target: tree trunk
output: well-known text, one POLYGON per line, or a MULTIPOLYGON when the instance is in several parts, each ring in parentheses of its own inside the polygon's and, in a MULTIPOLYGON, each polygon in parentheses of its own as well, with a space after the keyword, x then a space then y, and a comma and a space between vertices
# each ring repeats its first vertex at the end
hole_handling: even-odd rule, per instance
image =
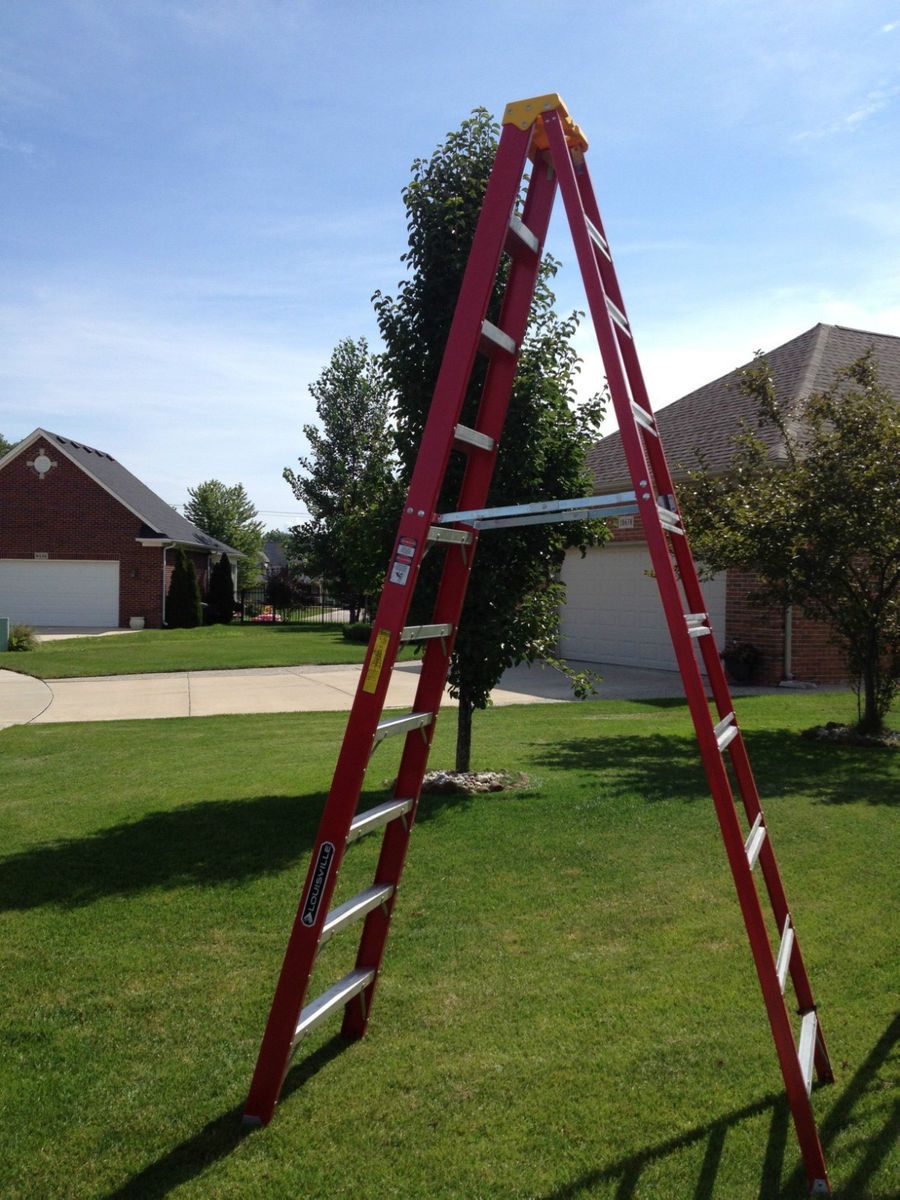
POLYGON ((459 772, 468 772, 470 768, 472 719, 474 708, 468 689, 462 687, 460 691, 458 711, 457 736, 455 762, 455 770, 459 772))
POLYGON ((883 725, 883 718, 879 710, 878 679, 879 664, 870 656, 863 665, 862 677, 863 689, 863 713, 857 729, 862 733, 874 734, 881 732, 883 725))

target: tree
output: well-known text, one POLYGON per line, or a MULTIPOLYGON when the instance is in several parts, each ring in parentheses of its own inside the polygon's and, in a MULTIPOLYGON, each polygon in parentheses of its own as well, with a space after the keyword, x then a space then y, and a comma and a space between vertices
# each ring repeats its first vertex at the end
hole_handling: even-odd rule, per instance
MULTIPOLYGON (((374 298, 380 331, 386 347, 385 370, 396 397, 397 437, 405 484, 411 475, 497 143, 499 129, 486 111, 478 108, 428 159, 414 161, 411 181, 403 193, 408 219, 409 249, 403 258, 410 272, 394 299, 378 292, 374 298)), ((567 545, 596 543, 609 537, 605 527, 592 522, 569 525, 540 525, 482 535, 450 666, 451 691, 459 699, 456 768, 469 768, 473 709, 487 706, 490 691, 507 666, 554 655, 558 634, 558 611, 565 589, 557 577, 567 545)), ((588 495, 591 481, 584 467, 584 450, 598 430, 603 406, 598 397, 576 408, 573 389, 579 364, 572 342, 579 316, 558 317, 550 284, 558 265, 548 258, 543 263, 488 503, 495 505, 588 495)), ((424 620, 432 608, 438 565, 429 558, 424 564, 413 605, 414 620, 424 620)), ((440 499, 443 511, 455 509, 462 476, 460 456, 452 456, 440 499)), ((484 364, 478 361, 461 416, 464 424, 473 425, 484 376, 484 364)), ((505 268, 497 282, 488 315, 496 322, 505 281, 505 268)))
POLYGON ((380 357, 370 354, 365 340, 344 339, 335 347, 328 365, 309 388, 322 426, 303 425, 303 431, 310 445, 310 454, 299 458, 299 472, 286 468, 283 476, 309 511, 310 520, 292 530, 291 556, 302 562, 307 575, 322 577, 331 590, 349 597, 352 621, 356 621, 365 600, 378 592, 383 579, 399 505, 398 490, 394 475, 394 438, 389 422, 389 391, 380 357))
POLYGON ((234 613, 234 583, 231 564, 227 554, 223 553, 212 569, 208 591, 209 614, 212 622, 228 624, 232 621, 234 613))
POLYGON ((857 686, 859 731, 879 732, 897 689, 900 672, 900 529, 895 510, 900 488, 900 406, 879 383, 871 352, 835 376, 833 386, 806 399, 796 410, 777 398, 772 378, 763 357, 743 373, 742 386, 758 402, 760 427, 775 426, 783 447, 783 460, 773 458, 756 432, 747 427, 735 440, 735 455, 727 474, 715 476, 703 465, 679 491, 682 507, 696 553, 713 571, 738 566, 756 571, 761 583, 755 602, 797 605, 810 618, 827 622, 846 655, 849 671, 857 686))
POLYGON ((166 625, 170 628, 192 628, 202 624, 202 611, 199 585, 195 567, 182 547, 178 547, 166 601, 166 625))
POLYGON ((230 487, 214 479, 200 484, 195 488, 188 488, 189 501, 185 507, 185 517, 209 535, 240 552, 244 557, 238 560, 238 588, 253 586, 258 577, 258 562, 263 540, 263 524, 257 519, 257 511, 241 483, 230 487))
POLYGON ((5 456, 17 443, 8 441, 1 433, 0 435, 0 457, 5 456))

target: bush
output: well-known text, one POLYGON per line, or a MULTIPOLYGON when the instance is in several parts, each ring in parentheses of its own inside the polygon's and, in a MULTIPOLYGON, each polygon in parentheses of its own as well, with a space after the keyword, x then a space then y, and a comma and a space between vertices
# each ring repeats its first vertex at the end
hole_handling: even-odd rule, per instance
POLYGON ((349 624, 342 625, 342 635, 344 639, 350 642, 355 642, 367 644, 369 642, 372 630, 371 624, 364 622, 357 622, 349 624))
POLYGON ((183 548, 179 547, 176 553, 176 558, 168 592, 166 606, 166 625, 170 628, 193 628, 202 624, 202 612, 198 578, 193 562, 189 560, 183 548))
POLYGON ((231 566, 227 554, 223 553, 213 568, 210 577, 208 596, 208 622, 228 624, 232 621, 234 610, 234 589, 231 566))
POLYGON ((10 628, 8 640, 8 651, 30 651, 36 649, 39 645, 39 638, 31 626, 24 624, 17 624, 10 628))

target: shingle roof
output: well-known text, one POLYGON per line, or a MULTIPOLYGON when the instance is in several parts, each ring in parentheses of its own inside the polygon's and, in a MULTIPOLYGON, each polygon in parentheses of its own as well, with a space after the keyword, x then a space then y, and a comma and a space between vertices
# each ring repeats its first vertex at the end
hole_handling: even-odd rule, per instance
POLYGON ((163 500, 109 454, 43 429, 37 429, 26 441, 44 438, 57 447, 126 507, 143 521, 140 537, 165 539, 185 546, 242 557, 240 552, 200 530, 163 500))
MULTIPOLYGON (((695 450, 700 448, 713 471, 726 468, 733 450, 731 439, 738 433, 742 419, 755 428, 757 419, 755 402, 740 390, 740 367, 684 396, 655 414, 670 470, 676 478, 698 465, 695 450)), ((843 369, 872 347, 878 364, 880 381, 900 402, 900 337, 857 330, 841 326, 820 324, 766 354, 779 400, 789 405, 832 384, 836 370, 843 369)), ((585 459, 595 478, 598 493, 631 487, 618 431, 592 446, 585 459)), ((766 427, 758 432, 776 458, 783 454, 778 433, 766 427)))

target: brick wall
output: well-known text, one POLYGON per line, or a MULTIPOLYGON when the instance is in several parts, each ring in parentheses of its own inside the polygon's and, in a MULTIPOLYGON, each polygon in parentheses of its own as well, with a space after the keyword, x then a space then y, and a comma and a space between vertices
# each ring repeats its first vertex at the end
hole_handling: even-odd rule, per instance
MULTIPOLYGON (((726 635, 729 645, 732 641, 753 643, 763 652, 763 659, 757 682, 769 685, 778 684, 784 677, 785 615, 780 607, 761 609, 749 603, 749 596, 758 588, 754 573, 731 570, 728 574, 728 586, 726 604, 726 635)), ((792 613, 791 672, 794 680, 821 684, 846 682, 846 669, 841 651, 830 641, 830 631, 827 625, 809 620, 796 607, 792 613)))
MULTIPOLYGON (((41 479, 26 463, 34 457, 37 447, 32 443, 0 472, 0 557, 32 559, 36 553, 47 553, 51 559, 120 561, 119 625, 126 628, 131 616, 143 616, 148 627, 160 627, 162 617, 162 548, 141 546, 137 541, 142 522, 56 449, 48 446, 48 454, 58 464, 41 479)), ((207 556, 203 555, 203 576, 205 582, 207 556)))

